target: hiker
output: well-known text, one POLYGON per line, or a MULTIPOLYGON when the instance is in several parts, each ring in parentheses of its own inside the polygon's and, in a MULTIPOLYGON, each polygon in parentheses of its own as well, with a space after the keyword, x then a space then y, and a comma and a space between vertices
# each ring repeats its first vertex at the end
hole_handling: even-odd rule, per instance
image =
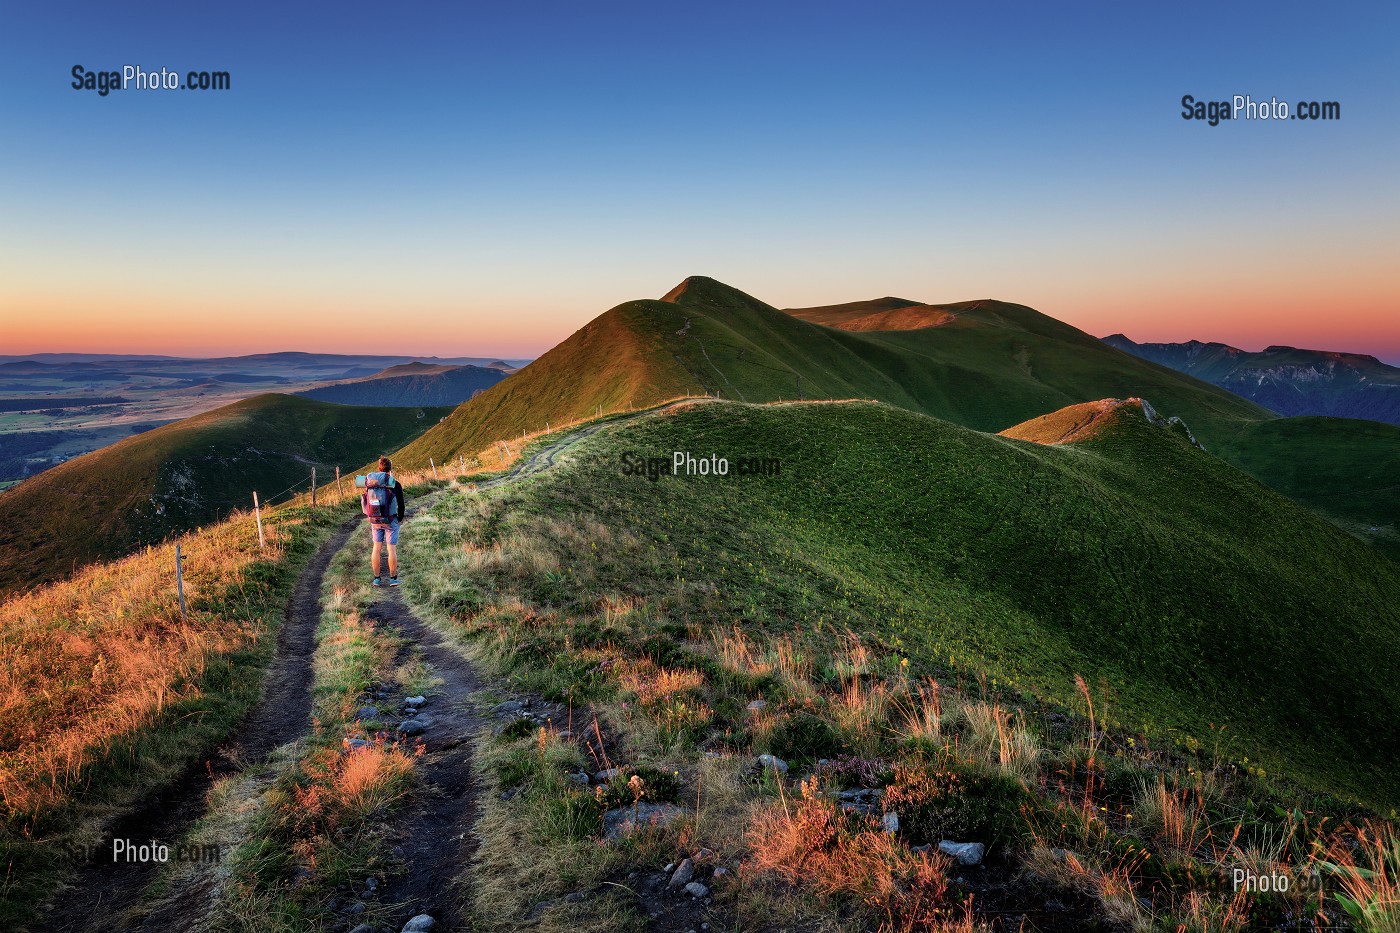
POLYGON ((391 475, 392 463, 388 457, 380 457, 378 461, 379 472, 370 472, 366 478, 365 491, 362 495, 362 512, 369 518, 373 544, 371 562, 374 576, 371 584, 376 587, 382 586, 381 569, 381 552, 387 546, 389 587, 400 585, 396 550, 400 525, 404 517, 405 499, 402 485, 391 475))

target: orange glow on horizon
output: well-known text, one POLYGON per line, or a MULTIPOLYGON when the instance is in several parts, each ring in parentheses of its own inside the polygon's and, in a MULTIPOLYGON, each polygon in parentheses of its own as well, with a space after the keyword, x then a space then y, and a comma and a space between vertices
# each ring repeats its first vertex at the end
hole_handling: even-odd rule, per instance
MULTIPOLYGON (((171 302, 143 294, 104 298, 100 310, 89 295, 46 295, 6 302, 20 307, 7 318, 0 355, 65 352, 194 356, 226 356, 290 350, 355 354, 535 358, 623 299, 615 295, 580 295, 567 302, 515 295, 500 303, 449 303, 440 299, 413 306, 386 308, 373 297, 354 304, 325 301, 253 306, 242 296, 171 302), (374 321, 390 320, 388 328, 376 330, 374 321)), ((936 303, 980 297, 997 297, 1026 304, 1099 337, 1120 331, 1137 342, 1217 341, 1254 351, 1274 344, 1370 354, 1400 365, 1400 322, 1390 284, 1352 282, 1349 286, 1260 290, 1259 283, 1241 283, 1230 288, 1207 282, 1175 289, 1124 288, 1122 282, 1102 282, 1086 288, 1059 282, 1038 302, 1015 289, 985 294, 909 294, 902 297, 936 303)), ((782 307, 853 300, 851 294, 783 302, 755 289, 753 293, 782 307)), ((866 288, 866 298, 887 293, 866 288)))

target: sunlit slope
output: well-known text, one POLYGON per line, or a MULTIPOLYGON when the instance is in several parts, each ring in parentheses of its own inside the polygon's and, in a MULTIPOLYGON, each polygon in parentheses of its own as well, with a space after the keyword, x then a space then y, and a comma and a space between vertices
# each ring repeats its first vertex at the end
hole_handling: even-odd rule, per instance
POLYGON ((250 508, 253 489, 268 497, 308 478, 312 465, 319 466, 321 482, 333 482, 334 466, 356 466, 410 441, 451 409, 376 408, 336 405, 288 395, 268 394, 248 399, 158 428, 59 465, 1 494, 0 546, 9 557, 0 564, 0 592, 22 590, 67 574, 76 567, 129 553, 132 548, 161 540, 168 534, 206 524, 236 508, 250 508))
POLYGON ((691 276, 661 300, 632 301, 608 311, 506 381, 461 406, 451 417, 400 454, 407 466, 426 466, 429 456, 442 461, 485 449, 496 441, 605 411, 647 405, 688 392, 716 394, 741 401, 871 398, 985 430, 997 430, 1052 409, 1105 396, 1146 396, 1164 411, 1185 418, 1207 443, 1269 413, 1230 393, 1111 348, 1086 333, 1022 306, 986 301, 938 307, 957 310, 956 317, 939 326, 915 330, 854 332, 810 323, 711 279, 691 276))
POLYGON ((563 468, 544 474, 523 492, 532 511, 617 530, 629 539, 586 556, 601 562, 619 594, 702 587, 709 614, 689 624, 783 627, 846 626, 914 657, 916 668, 946 664, 1055 699, 1070 700, 1075 672, 1113 692, 1109 715, 1132 726, 1212 741, 1211 724, 1226 725, 1226 747, 1264 767, 1377 803, 1400 801, 1400 680, 1400 568, 1326 522, 1193 445, 1177 431, 1148 423, 1139 405, 1118 405, 1078 442, 1049 446, 982 433, 884 405, 859 403, 752 406, 723 402, 617 425, 581 443, 563 468), (781 460, 779 476, 663 477, 655 482, 622 473, 621 455, 668 457, 675 451, 781 460))

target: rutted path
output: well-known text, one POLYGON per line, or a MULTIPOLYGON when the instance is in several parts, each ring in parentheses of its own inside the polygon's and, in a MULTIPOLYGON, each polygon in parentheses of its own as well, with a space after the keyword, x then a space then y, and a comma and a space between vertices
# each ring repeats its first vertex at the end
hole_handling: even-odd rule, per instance
MULTIPOLYGON (((424 712, 431 723, 422 735, 426 755, 417 770, 417 787, 395 819, 397 855, 407 870, 370 895, 382 905, 400 904, 401 921, 421 912, 432 915, 443 933, 465 924, 467 891, 455 887, 475 847, 473 833, 477 805, 470 745, 486 721, 468 699, 481 688, 471 664, 408 608, 401 593, 385 589, 366 612, 376 624, 398 629, 409 647, 417 646, 440 684, 431 691, 424 712)), ((272 751, 309 733, 316 630, 321 618, 323 581, 330 562, 363 523, 357 514, 318 549, 300 574, 281 629, 276 654, 268 668, 263 696, 225 743, 108 827, 103 843, 115 838, 161 842, 173 847, 205 812, 208 793, 215 782, 266 760, 272 751)), ((58 933, 99 933, 138 929, 179 931, 192 929, 205 913, 215 886, 207 873, 177 882, 147 917, 140 914, 143 897, 158 875, 160 863, 126 864, 98 861, 84 864, 50 907, 41 928, 58 933)), ((478 491, 493 488, 551 469, 560 453, 612 424, 708 400, 700 396, 585 424, 531 454, 503 474, 475 485, 478 491)))
POLYGON ((430 914, 437 922, 437 932, 463 928, 467 892, 455 886, 475 848, 476 791, 472 761, 472 743, 485 721, 470 701, 481 686, 472 666, 434 630, 417 618, 398 591, 388 591, 370 606, 365 615, 378 626, 396 628, 408 647, 418 648, 434 679, 440 682, 424 694, 428 701, 413 718, 426 725, 420 737, 425 751, 415 770, 415 790, 392 818, 396 836, 394 854, 405 864, 405 872, 392 878, 376 892, 378 901, 402 905, 398 925, 415 915, 430 914))
MULTIPOLYGON (((342 548, 360 520, 358 516, 347 522, 310 558, 298 579, 280 631, 275 657, 268 669, 264 694, 230 738, 209 757, 194 761, 182 775, 141 802, 133 811, 114 822, 105 832, 102 852, 110 857, 109 841, 117 837, 142 842, 154 840, 173 846, 204 812, 206 795, 216 780, 243 770, 248 765, 265 759, 272 750, 305 734, 309 724, 315 631, 321 615, 320 596, 323 577, 333 555, 342 548)), ((50 931, 109 931, 134 928, 128 912, 136 906, 161 867, 159 863, 122 863, 102 860, 85 863, 53 904, 41 927, 50 931)), ((182 929, 177 923, 162 929, 182 929)))

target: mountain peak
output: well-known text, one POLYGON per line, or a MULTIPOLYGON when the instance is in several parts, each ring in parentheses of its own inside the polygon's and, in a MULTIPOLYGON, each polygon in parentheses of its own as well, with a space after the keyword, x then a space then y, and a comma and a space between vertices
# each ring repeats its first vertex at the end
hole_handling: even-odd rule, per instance
POLYGON ((752 305, 762 303, 748 295, 711 277, 697 275, 689 276, 662 297, 662 301, 678 304, 717 304, 721 305, 737 303, 752 305))

